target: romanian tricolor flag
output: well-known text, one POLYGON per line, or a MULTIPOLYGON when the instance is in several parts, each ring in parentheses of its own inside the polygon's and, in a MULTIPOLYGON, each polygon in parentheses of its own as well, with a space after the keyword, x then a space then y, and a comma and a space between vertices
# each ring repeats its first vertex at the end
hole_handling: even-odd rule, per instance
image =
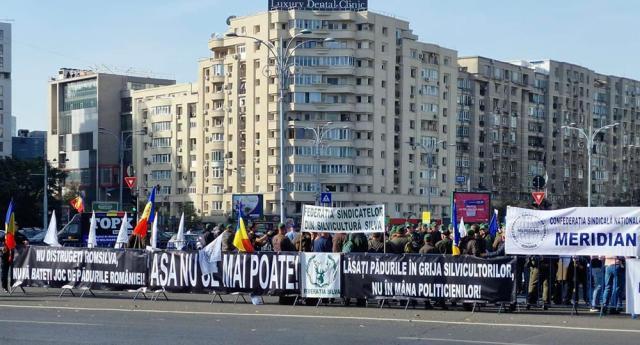
POLYGON ((77 196, 77 197, 73 199, 70 201, 70 205, 79 213, 83 213, 84 211, 84 204, 83 200, 81 196, 77 196))
POLYGON ((134 235, 144 238, 147 234, 148 224, 153 223, 154 217, 154 213, 155 187, 154 187, 149 197, 148 201, 138 222, 133 232, 134 235))
POLYGON ((239 213, 238 222, 233 242, 233 244, 240 252, 244 252, 253 253, 254 249, 248 236, 244 222, 242 217, 242 213, 240 210, 239 213))
POLYGON ((11 250, 16 247, 15 236, 15 220, 14 205, 13 200, 11 200, 6 214, 5 221, 5 245, 7 249, 11 250))
POLYGON ((452 253, 454 256, 462 254, 459 247, 460 239, 460 234, 458 230, 457 209, 455 201, 455 198, 452 198, 452 220, 453 232, 454 236, 452 246, 452 253))

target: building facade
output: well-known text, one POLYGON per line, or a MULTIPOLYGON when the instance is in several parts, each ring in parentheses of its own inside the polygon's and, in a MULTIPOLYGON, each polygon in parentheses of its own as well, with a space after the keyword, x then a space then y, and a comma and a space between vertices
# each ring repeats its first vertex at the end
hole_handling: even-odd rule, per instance
MULTIPOLYGON (((120 142, 127 139, 132 132, 132 110, 131 91, 176 83, 172 80, 120 75, 64 68, 59 70, 59 74, 49 82, 49 128, 47 142, 47 158, 52 165, 65 170, 68 176, 65 182, 65 189, 84 194, 86 206, 95 201, 108 201, 115 202, 119 200, 120 174, 120 142)), ((123 146, 123 170, 132 163, 130 139, 123 146)), ((130 200, 127 188, 124 188, 123 200, 130 200)))
POLYGON ((11 49, 11 24, 0 22, 0 157, 4 157, 11 156, 12 152, 11 146, 13 133, 12 128, 12 107, 11 72, 12 68, 11 49))
POLYGON ((134 152, 133 161, 138 179, 137 188, 143 202, 150 192, 151 188, 156 187, 156 204, 160 217, 179 215, 185 203, 191 203, 198 214, 204 209, 203 185, 206 181, 198 180, 198 176, 204 176, 203 171, 209 168, 202 154, 202 142, 204 135, 202 120, 198 107, 199 96, 196 84, 179 84, 136 91, 132 92, 134 123, 134 130, 146 132, 147 135, 135 136, 133 140, 134 147, 140 148, 134 152))
MULTIPOLYGON (((435 218, 449 217, 450 193, 454 185, 455 166, 449 162, 454 156, 456 102, 457 51, 418 41, 407 22, 371 12, 322 12, 291 10, 270 12, 230 19, 228 30, 242 36, 251 36, 280 48, 280 43, 292 41, 290 74, 285 97, 285 167, 286 215, 294 217, 301 215, 302 205, 318 203, 319 192, 331 192, 333 206, 354 206, 364 204, 385 204, 390 217, 419 217, 421 211, 431 209, 435 218), (310 34, 298 35, 303 30, 311 30, 310 34)), ((183 133, 173 132, 176 144, 175 170, 167 174, 177 200, 184 200, 177 191, 182 191, 206 220, 224 219, 232 213, 232 194, 261 194, 264 199, 264 214, 279 215, 279 154, 278 81, 274 66, 274 58, 267 46, 258 44, 251 38, 214 36, 209 42, 211 57, 200 61, 197 87, 189 86, 187 100, 172 99, 170 105, 171 121, 178 122, 177 106, 185 107, 196 94, 195 116, 183 124, 183 133), (176 184, 180 175, 185 183, 176 184)), ((154 126, 142 120, 155 106, 154 102, 134 108, 135 125, 154 126)), ((182 91, 161 88, 137 93, 135 97, 140 99, 182 91)), ((146 159, 154 159, 147 150, 136 164, 139 172, 146 159)))
POLYGON ((25 160, 43 159, 45 156, 45 152, 47 133, 46 131, 31 131, 23 129, 18 131, 18 135, 12 138, 12 155, 14 159, 25 160))

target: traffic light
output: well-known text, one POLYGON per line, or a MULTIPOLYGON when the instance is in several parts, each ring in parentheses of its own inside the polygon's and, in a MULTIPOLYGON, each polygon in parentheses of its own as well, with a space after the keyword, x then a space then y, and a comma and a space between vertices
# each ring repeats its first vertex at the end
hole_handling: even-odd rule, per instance
POLYGON ((131 206, 132 204, 131 211, 133 212, 137 212, 137 196, 133 194, 131 194, 131 206))

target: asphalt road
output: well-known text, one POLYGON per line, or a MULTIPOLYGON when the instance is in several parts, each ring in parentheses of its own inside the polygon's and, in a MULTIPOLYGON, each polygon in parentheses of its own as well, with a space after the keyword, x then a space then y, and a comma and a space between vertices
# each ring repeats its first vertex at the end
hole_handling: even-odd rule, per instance
POLYGON ((514 313, 497 313, 493 310, 477 312, 414 309, 390 308, 383 309, 330 306, 313 307, 303 306, 292 307, 275 304, 273 299, 267 299, 267 305, 220 303, 209 304, 209 296, 190 294, 169 294, 170 301, 134 301, 125 293, 99 292, 97 297, 70 297, 56 298, 59 290, 27 289, 27 296, 19 293, 10 296, 0 293, 0 344, 273 344, 319 344, 326 345, 349 344, 528 344, 637 344, 640 337, 640 322, 626 315, 601 318, 591 314, 572 316, 566 311, 514 313))

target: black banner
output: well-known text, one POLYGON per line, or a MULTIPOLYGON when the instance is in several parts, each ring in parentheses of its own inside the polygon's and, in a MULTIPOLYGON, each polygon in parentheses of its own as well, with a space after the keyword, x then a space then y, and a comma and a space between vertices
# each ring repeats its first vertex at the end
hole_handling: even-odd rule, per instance
MULTIPOLYGON (((178 292, 204 292, 221 289, 220 279, 222 275, 221 273, 216 273, 208 275, 203 275, 198 261, 198 251, 157 251, 149 254, 150 258, 149 263, 149 285, 153 288, 164 287, 167 291, 178 292)), ((218 272, 221 272, 221 263, 218 263, 218 272)))
POLYGON ((239 253, 226 253, 222 255, 222 261, 218 263, 218 272, 210 275, 202 275, 198 260, 198 251, 161 251, 151 254, 149 274, 150 286, 155 287, 164 286, 168 291, 197 292, 202 292, 214 290, 228 293, 237 292, 248 292, 258 294, 299 294, 298 278, 299 266, 299 258, 298 253, 280 254, 266 252, 249 254, 239 253))
POLYGON ((331 11, 364 11, 368 9, 368 0, 268 0, 268 6, 269 10, 308 10, 331 11))
POLYGON ((436 299, 440 298, 460 300, 484 300, 492 302, 500 302, 513 301, 515 297, 514 286, 515 258, 482 259, 470 256, 414 255, 349 253, 342 256, 342 296, 358 298, 391 297, 398 296, 436 299))
POLYGON ((12 276, 14 281, 23 280, 23 286, 43 286, 60 287, 68 284, 76 286, 88 286, 95 289, 128 289, 146 286, 147 280, 147 253, 141 250, 121 250, 93 248, 64 248, 31 246, 16 251, 13 265, 12 276))

